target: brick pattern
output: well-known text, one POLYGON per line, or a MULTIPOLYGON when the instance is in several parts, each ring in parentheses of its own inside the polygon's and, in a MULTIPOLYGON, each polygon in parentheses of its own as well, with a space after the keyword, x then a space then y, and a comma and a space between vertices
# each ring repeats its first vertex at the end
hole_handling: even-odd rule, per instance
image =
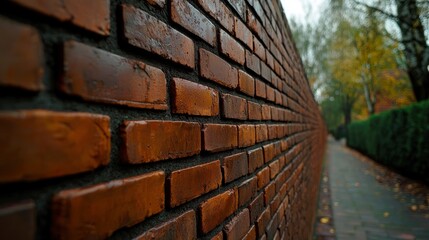
POLYGON ((0 155, 0 182, 2 186, 0 213, 0 239, 308 239, 311 234, 326 131, 306 78, 279 0, 146 0, 142 1, 76 0, 12 0, 1 2, 0 24, 4 36, 0 40, 0 155))

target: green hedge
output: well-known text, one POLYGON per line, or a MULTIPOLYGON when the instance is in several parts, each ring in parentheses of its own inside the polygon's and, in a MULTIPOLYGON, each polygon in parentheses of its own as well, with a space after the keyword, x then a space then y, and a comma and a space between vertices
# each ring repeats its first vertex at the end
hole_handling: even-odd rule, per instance
POLYGON ((385 165, 393 168, 404 174, 414 178, 422 180, 429 184, 429 101, 417 103, 404 108, 392 110, 375 115, 364 121, 354 122, 348 126, 347 137, 347 145, 367 155, 373 159, 385 165))

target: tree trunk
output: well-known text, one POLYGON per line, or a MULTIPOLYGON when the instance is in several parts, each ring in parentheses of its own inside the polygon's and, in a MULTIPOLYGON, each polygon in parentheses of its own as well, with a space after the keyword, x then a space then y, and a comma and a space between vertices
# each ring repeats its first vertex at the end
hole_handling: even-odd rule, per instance
POLYGON ((408 74, 411 81, 415 97, 416 97, 417 101, 421 101, 429 98, 429 72, 428 68, 429 62, 429 48, 426 42, 423 28, 416 2, 416 0, 396 0, 398 16, 398 23, 402 36, 402 42, 405 48, 405 54, 408 74))

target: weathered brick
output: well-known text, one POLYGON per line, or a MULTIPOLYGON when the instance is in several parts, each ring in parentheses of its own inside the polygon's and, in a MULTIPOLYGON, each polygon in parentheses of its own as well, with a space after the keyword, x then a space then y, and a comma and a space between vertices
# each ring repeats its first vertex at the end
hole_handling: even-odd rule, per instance
POLYGON ((270 204, 270 210, 274 211, 274 212, 278 210, 281 202, 280 201, 279 195, 276 195, 272 200, 270 204))
POLYGON ((247 107, 247 103, 246 99, 228 94, 222 94, 222 116, 229 119, 234 119, 245 120, 248 118, 247 107))
POLYGON ((199 49, 200 61, 200 66, 199 68, 200 72, 200 76, 201 76, 207 79, 215 82, 223 86, 234 89, 238 86, 238 73, 237 69, 233 67, 225 61, 216 55, 204 49, 199 49))
POLYGON ((255 139, 256 136, 255 131, 255 126, 253 125, 238 125, 238 135, 239 133, 238 139, 239 143, 239 147, 245 147, 254 145, 256 140, 255 139))
MULTIPOLYGON (((261 62, 261 75, 264 80, 265 78, 265 81, 270 82, 271 82, 271 71, 267 65, 263 62, 261 62)), ((268 96, 268 91, 267 94, 268 96)), ((267 87, 268 89, 268 86, 267 87)))
POLYGON ((60 21, 72 23, 74 25, 85 29, 101 35, 106 36, 110 34, 110 0, 93 0, 89 1, 83 0, 46 0, 42 2, 31 0, 11 0, 14 2, 25 7, 54 18, 60 21))
POLYGON ((269 167, 265 167, 257 173, 258 183, 258 190, 260 190, 266 186, 270 181, 270 171, 269 167))
POLYGON ((156 6, 160 8, 163 8, 165 5, 165 1, 167 0, 146 0, 148 3, 154 6, 156 6))
POLYGON ((263 61, 265 62, 266 60, 266 53, 265 48, 259 40, 258 40, 255 35, 253 39, 254 47, 253 45, 253 50, 258 57, 263 61))
POLYGON ((256 227, 253 225, 251 228, 246 234, 243 238, 243 240, 253 240, 257 239, 256 231, 256 227))
POLYGON ((245 204, 249 201, 250 201, 253 196, 257 193, 257 178, 256 176, 252 178, 247 180, 241 184, 238 188, 239 202, 239 206, 243 206, 245 204))
POLYGON ((203 9, 207 12, 214 18, 225 28, 231 33, 233 31, 234 27, 234 17, 232 13, 224 3, 219 0, 198 0, 198 2, 203 9))
POLYGON ((0 239, 7 239, 28 240, 35 239, 36 225, 36 211, 34 202, 28 200, 23 202, 2 206, 0 208, 0 239))
POLYGON ((127 59, 111 53, 73 41, 69 41, 64 44, 64 75, 61 84, 61 90, 65 93, 81 97, 86 100, 100 102, 122 105, 140 108, 163 109, 167 109, 167 95, 165 74, 160 69, 144 64, 143 62, 127 59))
POLYGON ((273 215, 271 221, 266 225, 266 229, 267 239, 277 239, 279 238, 274 236, 277 234, 277 230, 279 223, 279 214, 277 211, 274 215, 274 210, 271 210, 270 208, 270 210, 273 215))
POLYGON ((127 42, 131 45, 156 54, 162 57, 191 68, 195 68, 195 59, 194 44, 192 40, 186 36, 142 10, 136 8, 129 5, 123 4, 122 6, 124 26, 123 34, 127 42))
POLYGON ((199 153, 201 149, 201 141, 200 124, 193 122, 167 121, 160 121, 154 120, 152 121, 125 121, 123 131, 123 160, 128 163, 134 164, 151 162, 169 159, 179 158, 191 156, 199 153))
POLYGON ((268 134, 267 125, 263 124, 260 124, 255 126, 256 134, 256 142, 262 142, 267 140, 268 138, 268 134))
POLYGON ((204 202, 199 206, 200 220, 201 231, 204 233, 207 233, 213 229, 221 223, 228 217, 236 211, 238 207, 238 196, 237 192, 232 189, 211 198, 204 202))
POLYGON ((142 221, 146 218, 160 212, 164 209, 164 189, 165 175, 163 171, 158 171, 139 176, 118 180, 108 182, 88 187, 61 191, 55 195, 52 201, 52 228, 53 238, 58 239, 80 239, 84 238, 99 239, 105 239, 118 229, 127 226, 132 226, 142 221))
POLYGON ((173 78, 172 85, 172 111, 175 113, 204 116, 215 116, 219 114, 219 95, 217 91, 209 87, 179 78, 173 78))
POLYGON ((241 70, 239 70, 239 80, 238 87, 239 91, 240 91, 248 95, 253 97, 255 94, 255 83, 254 78, 245 72, 241 70))
POLYGON ((213 23, 201 13, 198 9, 193 6, 186 0, 173 0, 171 3, 171 17, 174 22, 179 24, 186 29, 192 33, 196 35, 214 47, 216 44, 216 29, 213 23))
POLYGON ((248 102, 248 119, 251 120, 262 120, 262 106, 260 104, 249 101, 248 102))
POLYGON ((0 162, 0 182, 29 181, 62 176, 88 171, 108 164, 110 159, 110 138, 109 117, 105 116, 86 113, 70 113, 39 110, 30 110, 26 111, 4 112, 0 113, 0 154, 3 158, 0 162))
POLYGON ((200 196, 203 194, 211 191, 218 188, 222 182, 222 177, 220 165, 220 161, 218 160, 213 162, 205 164, 195 166, 175 171, 172 172, 169 178, 170 200, 170 206, 174 207, 200 196))
POLYGON ((264 159, 263 152, 262 148, 258 148, 250 151, 248 151, 249 169, 249 173, 253 173, 257 168, 261 167, 264 163, 264 159))
POLYGON ((277 160, 273 161, 273 162, 269 164, 270 170, 270 178, 273 179, 276 177, 279 172, 280 168, 279 167, 279 160, 277 160))
POLYGON ((197 239, 196 219, 194 210, 190 210, 182 214, 181 215, 166 222, 149 230, 143 234, 133 239, 140 240, 165 239, 173 239, 182 240, 193 239, 197 239))
POLYGON ((226 237, 227 240, 233 240, 240 239, 245 236, 250 227, 250 222, 249 218, 250 218, 248 209, 245 209, 242 211, 236 216, 225 226, 224 230, 226 237))
POLYGON ((224 179, 224 183, 227 183, 247 174, 248 166, 248 162, 247 155, 244 151, 243 153, 240 153, 229 156, 224 158, 223 166, 222 166, 224 179))
POLYGON ((217 152, 234 148, 238 146, 238 131, 236 125, 216 124, 204 124, 203 133, 204 150, 210 152, 217 152))
POLYGON ((269 105, 263 104, 262 107, 262 119, 265 120, 271 120, 271 107, 269 105))
POLYGON ((2 32, 2 36, 0 39, 0 85, 16 87, 22 88, 28 90, 37 91, 43 89, 42 80, 44 69, 44 60, 43 47, 40 36, 37 30, 33 27, 15 22, 2 17, 0 17, 0 32, 2 32))
POLYGON ((271 217, 271 215, 269 207, 265 209, 257 220, 256 225, 257 227, 258 237, 260 237, 265 234, 265 230, 270 221, 271 217))
POLYGON ((243 47, 231 36, 226 32, 224 30, 220 29, 220 49, 222 53, 223 54, 234 61, 241 65, 243 65, 245 61, 245 52, 243 47))
POLYGON ((267 48, 265 52, 266 52, 265 56, 266 54, 266 63, 271 67, 269 68, 274 69, 274 59, 272 55, 267 48))
POLYGON ((266 88, 266 84, 259 80, 255 79, 255 93, 257 97, 263 98, 265 99, 267 95, 266 88))
POLYGON ((234 8, 242 19, 246 20, 246 5, 245 0, 228 0, 229 4, 234 8))
POLYGON ((250 220, 251 224, 255 223, 263 211, 264 209, 264 195, 262 191, 249 205, 248 208, 250 212, 250 220))
POLYGON ((235 26, 234 33, 235 31, 235 36, 245 44, 251 49, 253 49, 253 36, 249 29, 247 27, 240 19, 236 18, 235 19, 235 26))
POLYGON ((259 58, 251 52, 247 50, 246 51, 246 67, 248 68, 257 74, 261 74, 261 67, 259 58))

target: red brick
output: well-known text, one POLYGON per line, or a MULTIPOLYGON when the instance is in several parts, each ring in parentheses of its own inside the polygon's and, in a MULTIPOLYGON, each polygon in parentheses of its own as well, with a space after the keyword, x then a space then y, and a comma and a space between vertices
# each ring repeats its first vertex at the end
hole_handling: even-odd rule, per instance
POLYGON ((265 163, 269 162, 270 161, 276 156, 275 151, 275 147, 273 143, 271 143, 263 146, 264 152, 264 159, 265 163))
POLYGON ((245 61, 245 55, 244 48, 231 36, 226 32, 224 30, 220 29, 220 49, 223 54, 234 61, 241 65, 243 65, 245 61))
POLYGON ((172 172, 169 178, 170 198, 170 206, 173 207, 177 206, 211 191, 218 188, 222 182, 222 177, 220 165, 220 161, 218 160, 213 162, 205 164, 195 166, 175 171, 172 172))
POLYGON ((264 197, 263 193, 261 193, 249 204, 248 208, 250 212, 250 220, 251 224, 255 223, 259 216, 260 216, 264 209, 264 197))
POLYGON ((234 148, 238 146, 238 133, 236 125, 216 124, 204 124, 203 133, 204 150, 211 152, 217 152, 234 148))
POLYGON ((247 107, 247 103, 246 99, 228 94, 222 94, 222 115, 224 118, 233 119, 245 120, 248 118, 247 107))
POLYGON ((192 40, 186 36, 142 10, 133 7, 129 5, 123 4, 122 7, 123 12, 124 30, 123 34, 129 44, 153 53, 172 61, 191 68, 195 68, 195 59, 194 44, 192 40))
POLYGON ((271 119, 274 121, 278 121, 279 119, 279 109, 275 107, 271 107, 271 119))
POLYGON ((156 6, 162 8, 165 6, 165 0, 146 0, 148 3, 154 6, 156 6))
POLYGON ((270 172, 269 167, 266 167, 257 173, 258 181, 258 190, 260 190, 266 186, 270 181, 270 172))
POLYGON ((266 85, 262 81, 255 79, 255 92, 257 97, 263 98, 265 99, 267 95, 266 89, 266 85))
POLYGON ((249 120, 262 120, 262 106, 260 104, 249 101, 248 102, 248 116, 249 120))
POLYGON ((255 126, 253 125, 238 125, 238 132, 239 136, 238 137, 239 143, 239 147, 244 147, 251 146, 255 144, 255 136, 256 138, 255 131, 255 126))
POLYGON ((149 66, 141 62, 124 58, 114 54, 73 41, 69 41, 64 44, 64 76, 61 82, 61 88, 63 92, 80 97, 85 100, 108 103, 140 108, 163 109, 167 109, 167 95, 165 74, 160 69, 149 66))
POLYGON ((217 116, 219 113, 219 95, 217 91, 209 87, 179 78, 173 78, 172 85, 172 111, 175 113, 204 116, 217 116))
POLYGON ((240 91, 248 95, 253 97, 255 94, 255 83, 254 78, 245 72, 241 70, 239 70, 239 80, 238 87, 239 91, 240 91))
POLYGON ((239 200, 239 206, 242 206, 251 200, 253 196, 257 193, 257 178, 256 176, 252 178, 247 180, 241 184, 238 188, 239 200))
POLYGON ((245 44, 251 49, 253 49, 253 36, 249 29, 247 27, 240 19, 236 18, 235 19, 235 26, 234 33, 235 31, 235 36, 245 44))
POLYGON ((269 206, 269 205, 274 197, 276 193, 275 191, 276 189, 275 182, 271 182, 265 187, 264 192, 264 198, 265 206, 269 206))
POLYGON ((265 120, 271 120, 271 107, 268 105, 263 104, 262 107, 262 119, 265 120))
POLYGON ((257 239, 256 231, 256 227, 253 225, 251 228, 246 234, 243 238, 243 240, 253 240, 257 239))
POLYGON ((25 111, 5 112, 0 113, 0 154, 3 158, 0 162, 0 182, 29 181, 69 175, 88 171, 108 164, 110 159, 110 138, 109 117, 105 116, 86 113, 74 113, 56 112, 41 110, 29 110, 25 111))
POLYGON ((36 213, 35 204, 31 201, 22 202, 13 204, 0 207, 0 239, 5 239, 28 240, 35 239, 36 225, 36 213))
POLYGON ((243 153, 240 153, 226 157, 224 158, 223 167, 222 165, 224 179, 224 183, 227 183, 247 174, 248 166, 248 162, 247 155, 244 151, 243 153))
POLYGON ((201 143, 200 124, 193 122, 167 121, 125 121, 123 132, 123 153, 125 162, 133 164, 152 162, 163 160, 186 157, 198 154, 201 149, 201 143))
POLYGON ((193 239, 197 239, 196 219, 194 210, 190 210, 182 214, 181 215, 166 222, 149 230, 143 234, 134 239, 138 240, 142 240, 163 239, 173 239, 182 240, 193 239))
POLYGON ((2 32, 2 36, 0 39, 0 85, 16 87, 22 88, 28 90, 37 91, 43 89, 42 83, 44 70, 44 60, 43 47, 40 36, 37 30, 30 26, 11 21, 2 17, 0 19, 0 32, 2 32))
POLYGON ((89 1, 83 0, 46 0, 42 2, 31 0, 12 0, 16 3, 30 9, 54 18, 62 22, 68 22, 74 25, 85 29, 101 35, 106 36, 110 34, 110 0, 93 0, 89 1))
POLYGON ((259 58, 251 52, 247 50, 246 51, 246 67, 248 68, 257 74, 261 74, 261 67, 259 58))
POLYGON ((275 97, 274 88, 271 87, 267 85, 266 88, 267 96, 267 100, 273 102, 275 101, 275 97))
POLYGON ((224 239, 223 236, 223 231, 219 231, 221 232, 218 232, 215 236, 210 239, 212 240, 223 240, 224 239))
POLYGON ((68 190, 64 190, 56 194, 52 201, 53 224, 52 231, 54 239, 80 239, 84 238, 97 239, 105 239, 118 229, 127 226, 132 226, 142 221, 146 218, 160 212, 164 209, 164 187, 165 175, 163 171, 158 171, 139 176, 113 181, 83 188, 68 190))
POLYGON ((273 179, 276 177, 279 172, 280 168, 279 167, 279 160, 275 160, 275 161, 269 164, 270 170, 270 178, 273 179))
POLYGON ((278 210, 281 202, 280 201, 279 195, 276 195, 272 200, 270 204, 270 210, 274 211, 274 212, 278 210))
POLYGON ((232 189, 211 198, 204 202, 199 206, 200 218, 200 222, 201 230, 204 234, 207 233, 223 222, 223 221, 237 210, 238 206, 238 196, 237 192, 232 189))
POLYGON ((268 132, 267 125, 263 124, 259 125, 256 125, 256 142, 262 142, 267 140, 268 138, 268 132))
POLYGON ((207 18, 196 8, 192 5, 186 0, 173 0, 171 3, 171 17, 174 22, 179 24, 183 27, 189 31, 202 39, 212 46, 216 46, 216 29, 212 22, 207 18))
POLYGON ((274 210, 270 209, 270 210, 273 215, 271 221, 266 225, 266 229, 267 239, 276 239, 275 235, 277 234, 277 230, 279 223, 279 214, 277 211, 274 215, 274 210))
POLYGON ((240 239, 245 236, 247 232, 250 228, 250 221, 249 210, 245 209, 242 211, 236 216, 225 226, 224 230, 226 237, 227 240, 233 240, 240 239))
POLYGON ((265 48, 259 40, 258 40, 255 35, 253 39, 254 44, 253 49, 255 53, 261 60, 265 62, 266 59, 265 48))
POLYGON ((271 215, 269 207, 265 209, 261 215, 257 220, 256 225, 257 227, 258 237, 260 237, 265 234, 265 230, 268 225, 271 218, 271 215))
POLYGON ((275 90, 275 103, 281 105, 282 105, 283 102, 282 95, 278 90, 275 90))
POLYGON ((201 76, 207 79, 215 82, 223 86, 234 89, 238 86, 238 73, 237 69, 233 67, 225 61, 216 55, 204 49, 199 49, 200 61, 200 76, 201 76))
POLYGON ((249 173, 253 173, 257 168, 261 167, 264 163, 264 159, 263 152, 262 148, 258 148, 250 151, 248 151, 249 169, 249 173))
POLYGON ((232 32, 234 28, 234 17, 231 11, 220 0, 198 0, 198 2, 203 9, 207 12, 221 24, 222 26, 228 30, 228 32, 232 32))
POLYGON ((268 125, 268 138, 271 140, 277 138, 278 133, 277 130, 276 125, 268 125))

